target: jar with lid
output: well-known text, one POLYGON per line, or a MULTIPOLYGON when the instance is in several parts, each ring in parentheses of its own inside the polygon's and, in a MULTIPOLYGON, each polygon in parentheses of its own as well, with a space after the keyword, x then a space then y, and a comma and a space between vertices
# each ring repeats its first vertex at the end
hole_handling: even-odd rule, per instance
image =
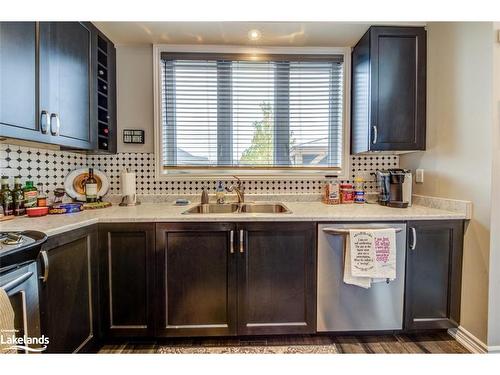
POLYGON ((353 185, 348 183, 344 183, 340 185, 340 195, 341 203, 344 204, 350 204, 354 202, 354 192, 353 185))
POLYGON ((336 177, 327 177, 327 178, 323 187, 323 203, 331 205, 340 204, 340 186, 338 181, 336 177))
POLYGON ((364 182, 363 178, 358 176, 359 177, 355 177, 354 182, 354 203, 363 204, 365 203, 365 197, 364 182))

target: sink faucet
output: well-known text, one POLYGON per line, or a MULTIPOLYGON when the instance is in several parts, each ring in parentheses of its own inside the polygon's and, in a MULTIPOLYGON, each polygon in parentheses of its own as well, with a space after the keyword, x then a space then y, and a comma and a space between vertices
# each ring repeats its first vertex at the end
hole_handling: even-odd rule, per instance
POLYGON ((202 187, 201 202, 201 204, 208 204, 209 202, 209 198, 207 190, 205 187, 202 187))
POLYGON ((238 197, 238 203, 244 203, 244 189, 242 186, 241 180, 236 176, 232 176, 237 180, 236 186, 235 184, 233 184, 228 188, 225 189, 229 192, 236 192, 236 193, 238 197))

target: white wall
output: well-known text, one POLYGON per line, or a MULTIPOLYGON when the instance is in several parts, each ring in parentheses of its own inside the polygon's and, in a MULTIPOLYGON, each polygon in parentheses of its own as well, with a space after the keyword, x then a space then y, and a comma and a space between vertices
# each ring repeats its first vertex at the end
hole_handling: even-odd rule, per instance
POLYGON ((154 152, 153 129, 153 85, 152 62, 152 45, 116 46, 117 70, 117 102, 118 152, 154 152), (122 129, 145 129, 145 145, 123 144, 122 129))
POLYGON ((491 207, 492 211, 491 220, 491 227, 490 260, 489 267, 490 271, 489 286, 489 305, 488 345, 496 347, 497 351, 500 351, 500 249, 500 42, 498 39, 500 31, 500 23, 495 23, 492 34, 493 48, 493 80, 494 84, 493 91, 493 125, 492 129, 493 151, 491 201, 491 207))
POLYGON ((461 316, 461 325, 484 343, 487 343, 488 319, 488 280, 490 241, 492 139, 491 141, 492 118, 492 45, 491 41, 492 23, 429 23, 427 27, 428 48, 427 73, 427 151, 403 155, 400 160, 400 165, 405 168, 425 168, 425 183, 415 185, 416 194, 468 200, 473 201, 473 217, 466 229, 464 247, 461 316))

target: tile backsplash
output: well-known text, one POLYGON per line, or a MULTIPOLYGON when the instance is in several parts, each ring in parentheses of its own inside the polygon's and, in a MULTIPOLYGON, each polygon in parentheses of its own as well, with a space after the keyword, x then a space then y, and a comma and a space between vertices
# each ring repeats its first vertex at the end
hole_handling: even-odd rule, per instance
MULTIPOLYGON (((65 151, 57 151, 5 144, 0 144, 0 174, 12 177, 21 175, 23 183, 30 178, 37 183, 42 181, 48 193, 57 187, 62 187, 67 174, 74 169, 89 166, 99 169, 110 177, 111 187, 109 194, 120 194, 120 174, 123 169, 128 168, 137 173, 137 194, 195 194, 200 192, 203 186, 208 186, 210 191, 214 191, 217 180, 195 181, 156 181, 154 177, 154 153, 119 153, 115 155, 90 155, 65 151)), ((247 180, 243 182, 246 192, 250 194, 321 194, 322 180, 308 180, 292 179, 290 180, 247 180)), ((382 168, 397 168, 399 164, 399 156, 393 155, 378 154, 374 155, 351 156, 351 173, 352 179, 358 172, 370 172, 382 168)), ((369 191, 377 189, 374 181, 368 181, 365 188, 369 191)))

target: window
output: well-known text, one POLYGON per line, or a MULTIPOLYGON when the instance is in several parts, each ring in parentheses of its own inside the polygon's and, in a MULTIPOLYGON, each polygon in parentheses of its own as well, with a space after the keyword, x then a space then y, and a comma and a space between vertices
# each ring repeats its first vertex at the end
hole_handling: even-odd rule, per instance
POLYGON ((223 174, 227 173, 246 174, 302 174, 310 172, 325 174, 342 173, 345 168, 345 87, 344 54, 299 55, 293 54, 273 54, 259 55, 203 53, 163 52, 156 54, 160 62, 158 69, 158 80, 160 84, 158 129, 157 134, 160 138, 156 156, 160 159, 160 172, 166 174, 223 174))

